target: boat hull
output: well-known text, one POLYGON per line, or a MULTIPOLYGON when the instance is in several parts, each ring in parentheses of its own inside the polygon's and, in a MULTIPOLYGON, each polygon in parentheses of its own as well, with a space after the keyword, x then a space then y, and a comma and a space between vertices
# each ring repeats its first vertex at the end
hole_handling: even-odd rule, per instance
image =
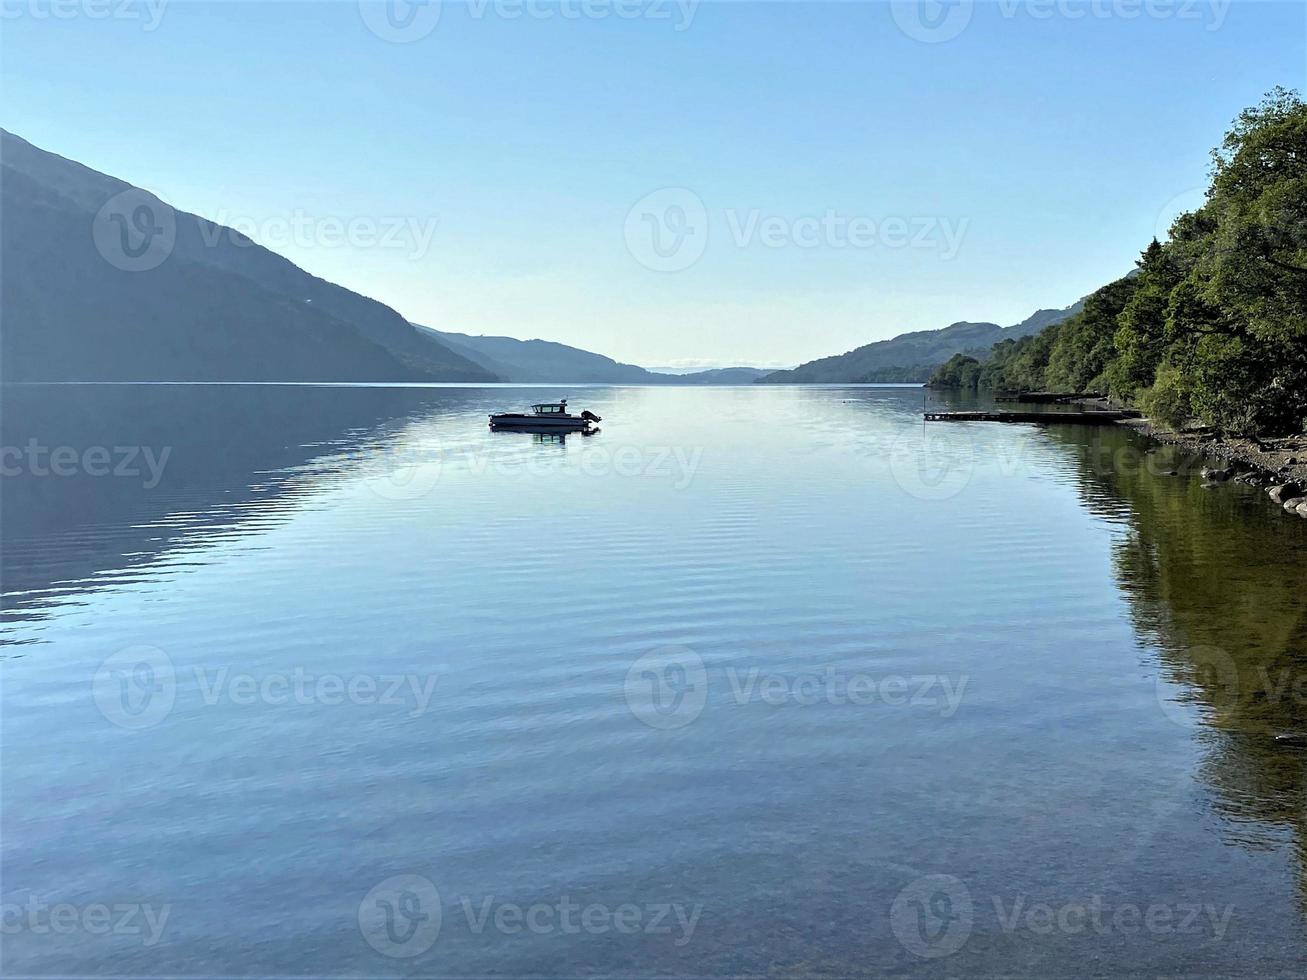
POLYGON ((576 416, 554 417, 510 413, 489 416, 489 424, 492 429, 513 429, 543 431, 582 431, 592 426, 591 422, 576 416))

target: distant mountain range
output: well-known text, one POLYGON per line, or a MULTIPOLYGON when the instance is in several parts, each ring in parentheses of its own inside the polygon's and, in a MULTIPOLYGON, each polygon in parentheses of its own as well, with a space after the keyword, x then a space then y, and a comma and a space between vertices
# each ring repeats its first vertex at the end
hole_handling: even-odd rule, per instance
POLYGON ((528 383, 554 383, 559 382, 649 385, 656 384, 749 384, 769 373, 766 369, 735 367, 698 371, 682 374, 659 373, 634 365, 618 362, 606 356, 555 342, 536 339, 523 340, 502 336, 478 336, 437 330, 430 327, 418 326, 437 338, 442 344, 505 381, 528 383))
POLYGON ((772 372, 767 369, 749 367, 729 367, 725 368, 703 370, 677 375, 664 375, 670 379, 670 383, 715 385, 738 384, 751 384, 772 372))
POLYGON ((1080 303, 1062 310, 1042 310, 1014 326, 961 322, 940 330, 910 333, 780 371, 732 367, 679 374, 661 373, 560 343, 448 332, 414 324, 386 305, 316 277, 232 229, 171 207, 146 191, 36 147, 0 129, 0 298, 0 367, 9 381, 430 381, 666 385, 788 383, 925 382, 934 368, 961 352, 985 360, 997 341, 1034 334, 1078 311, 1080 303))
POLYGON ((437 330, 431 327, 417 326, 445 346, 504 381, 528 383, 535 382, 557 382, 635 384, 659 383, 667 378, 637 366, 618 362, 608 357, 559 343, 537 339, 521 340, 504 336, 478 336, 437 330))
POLYGON ((1036 333, 1071 316, 1082 307, 1082 300, 1065 309, 1037 311, 1021 323, 1006 327, 987 322, 959 322, 941 329, 906 333, 888 340, 868 344, 848 352, 807 362, 791 370, 773 372, 763 377, 760 382, 770 384, 799 383, 909 383, 926 381, 934 368, 958 353, 964 353, 982 360, 987 359, 994 344, 1004 339, 1014 339, 1036 333))

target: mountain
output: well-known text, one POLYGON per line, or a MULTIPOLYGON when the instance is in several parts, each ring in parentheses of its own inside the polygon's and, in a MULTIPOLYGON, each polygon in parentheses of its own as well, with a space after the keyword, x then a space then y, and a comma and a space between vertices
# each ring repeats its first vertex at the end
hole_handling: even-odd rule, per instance
POLYGON ((431 335, 443 345, 506 381, 526 383, 538 382, 547 383, 570 382, 578 383, 649 384, 665 383, 667 378, 637 366, 618 362, 608 357, 559 343, 537 339, 523 340, 502 336, 478 336, 442 331, 416 324, 418 329, 431 335))
POLYGON ((3 322, 0 351, 5 380, 348 381, 494 381, 496 375, 414 328, 392 308, 310 274, 236 231, 173 208, 147 192, 36 147, 0 129, 0 266, 3 322))
POLYGON ((649 385, 750 384, 770 372, 764 369, 740 367, 694 371, 683 374, 670 374, 620 362, 606 356, 555 342, 536 339, 522 340, 504 336, 479 336, 443 331, 415 324, 419 330, 429 332, 444 345, 506 381, 524 383, 595 383, 649 385))
POLYGON ((903 334, 889 340, 872 343, 848 352, 807 362, 791 370, 773 372, 760 379, 760 383, 822 383, 925 382, 935 368, 957 353, 963 353, 981 360, 988 357, 994 344, 1004 339, 1015 339, 1035 333, 1074 314, 1083 305, 1082 301, 1062 310, 1039 310, 1020 323, 1006 328, 987 322, 958 322, 942 329, 903 334))
POLYGON ((702 370, 674 376, 674 383, 689 384, 720 385, 751 384, 773 372, 769 370, 750 367, 730 367, 726 368, 702 370))
POLYGON ((1066 308, 1058 309, 1045 309, 1039 310, 1018 324, 1005 328, 1000 340, 1015 339, 1039 333, 1048 327, 1068 319, 1083 309, 1087 297, 1083 297, 1066 308))

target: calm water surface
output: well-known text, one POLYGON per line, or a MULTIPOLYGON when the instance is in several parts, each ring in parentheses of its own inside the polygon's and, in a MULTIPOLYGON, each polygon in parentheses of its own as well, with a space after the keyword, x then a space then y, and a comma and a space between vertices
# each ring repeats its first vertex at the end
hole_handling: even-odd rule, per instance
POLYGON ((4 975, 240 976, 1281 975, 1300 973, 1304 954, 1304 750, 1275 742, 1276 733, 1307 731, 1307 531, 1248 487, 1212 488, 1118 430, 920 423, 928 392, 901 388, 580 389, 179 386, 35 386, 4 389, 3 584, 2 855, 4 975), (558 441, 486 430, 485 414, 561 394, 605 417, 601 433, 558 441))

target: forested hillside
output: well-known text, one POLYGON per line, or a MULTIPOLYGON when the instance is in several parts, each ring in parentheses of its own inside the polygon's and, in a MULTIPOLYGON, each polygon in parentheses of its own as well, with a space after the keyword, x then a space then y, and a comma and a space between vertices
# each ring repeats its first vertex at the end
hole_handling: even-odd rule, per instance
POLYGON ((1105 391, 1121 402, 1136 404, 1149 415, 1176 426, 1197 421, 1230 433, 1299 432, 1307 415, 1307 106, 1296 92, 1276 88, 1259 105, 1242 112, 1215 151, 1206 204, 1176 219, 1165 244, 1154 240, 1143 252, 1135 272, 1092 293, 1078 314, 1033 336, 999 343, 986 363, 959 354, 932 376, 934 386, 1022 390, 1105 391))

